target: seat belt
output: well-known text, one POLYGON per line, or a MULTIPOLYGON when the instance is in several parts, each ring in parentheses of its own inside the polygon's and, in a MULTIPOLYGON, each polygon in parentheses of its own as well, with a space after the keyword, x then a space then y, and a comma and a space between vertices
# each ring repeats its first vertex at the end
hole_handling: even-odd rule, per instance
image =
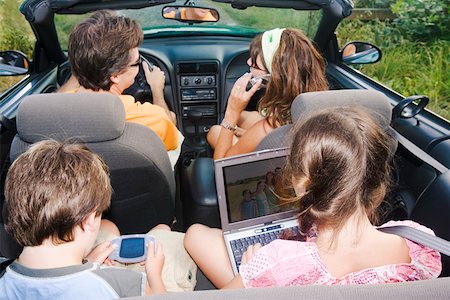
POLYGON ((376 228, 381 232, 393 234, 400 236, 409 240, 427 247, 437 251, 445 255, 450 257, 450 242, 446 240, 441 238, 412 227, 404 225, 395 225, 391 226, 376 228))
POLYGON ((15 259, 9 259, 2 261, 0 264, 0 279, 3 276, 6 271, 6 268, 12 263, 13 263, 15 259))
POLYGON ((442 174, 448 171, 449 169, 427 153, 418 147, 413 143, 406 138, 393 128, 389 126, 388 134, 395 139, 404 147, 411 153, 421 160, 437 170, 442 174))

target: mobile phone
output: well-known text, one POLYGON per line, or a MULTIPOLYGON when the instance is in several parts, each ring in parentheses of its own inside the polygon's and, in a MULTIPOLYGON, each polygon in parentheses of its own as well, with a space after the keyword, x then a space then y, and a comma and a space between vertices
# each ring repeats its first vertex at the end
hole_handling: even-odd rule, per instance
POLYGON ((259 89, 264 88, 265 88, 271 75, 269 74, 265 74, 258 76, 250 78, 250 79, 247 86, 246 90, 248 90, 250 89, 257 83, 258 79, 261 79, 262 81, 260 86, 259 89))
POLYGON ((123 235, 116 238, 111 241, 111 245, 115 245, 115 249, 109 256, 110 259, 115 260, 122 263, 136 263, 144 261, 147 257, 148 245, 151 242, 155 244, 155 237, 151 235, 145 234, 133 234, 129 235, 123 235))

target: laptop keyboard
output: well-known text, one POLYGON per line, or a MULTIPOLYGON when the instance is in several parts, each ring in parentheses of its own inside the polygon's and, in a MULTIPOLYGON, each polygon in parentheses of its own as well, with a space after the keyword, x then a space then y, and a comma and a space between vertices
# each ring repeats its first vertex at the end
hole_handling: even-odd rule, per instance
MULTIPOLYGON (((242 254, 247 250, 248 246, 253 245, 259 243, 263 246, 268 244, 274 240, 280 237, 281 235, 286 229, 279 229, 281 230, 276 230, 269 232, 263 233, 258 235, 252 236, 230 241, 231 248, 236 262, 237 268, 239 268, 242 258, 242 254)), ((298 233, 298 226, 287 229, 298 233)))

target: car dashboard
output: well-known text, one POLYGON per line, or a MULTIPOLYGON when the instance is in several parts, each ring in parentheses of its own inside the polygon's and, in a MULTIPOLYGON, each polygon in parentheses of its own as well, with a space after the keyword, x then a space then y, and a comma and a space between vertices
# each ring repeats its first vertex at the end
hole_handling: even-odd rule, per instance
POLYGON ((171 109, 176 113, 179 130, 187 137, 196 135, 200 136, 205 135, 211 126, 218 123, 220 117, 225 111, 228 95, 235 81, 250 69, 246 63, 248 56, 248 48, 251 38, 228 36, 185 36, 183 37, 158 38, 146 39, 140 48, 140 53, 152 63, 160 67, 166 77, 165 90, 165 99, 171 109))

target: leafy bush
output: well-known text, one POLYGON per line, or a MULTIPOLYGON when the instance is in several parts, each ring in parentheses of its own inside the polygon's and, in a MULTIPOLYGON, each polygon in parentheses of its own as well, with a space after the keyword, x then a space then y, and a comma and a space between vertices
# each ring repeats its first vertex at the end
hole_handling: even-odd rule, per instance
POLYGON ((398 16, 393 23, 400 31, 404 36, 413 41, 424 41, 441 39, 450 40, 450 29, 449 2, 441 0, 397 0, 397 2, 391 6, 393 12, 398 16))
POLYGON ((394 0, 355 0, 354 3, 354 7, 359 8, 390 8, 390 5, 396 1, 394 0))
POLYGON ((364 41, 372 43, 382 48, 391 47, 395 47, 404 42, 404 39, 398 30, 392 26, 389 22, 376 19, 369 21, 364 21, 357 19, 343 20, 337 29, 337 34, 338 40, 343 42, 354 41, 364 41))

